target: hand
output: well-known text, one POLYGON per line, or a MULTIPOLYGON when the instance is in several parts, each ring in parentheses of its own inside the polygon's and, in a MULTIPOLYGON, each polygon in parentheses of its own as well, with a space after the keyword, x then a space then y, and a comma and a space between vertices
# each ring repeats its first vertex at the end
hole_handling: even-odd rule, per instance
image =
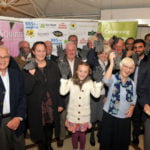
POLYGON ((15 130, 19 127, 20 123, 20 121, 19 117, 15 117, 9 121, 6 126, 10 129, 15 130))
POLYGON ((130 108, 125 112, 126 118, 128 118, 132 117, 134 109, 135 106, 133 105, 134 106, 130 106, 130 108))
POLYGON ((30 70, 34 69, 38 66, 34 58, 30 59, 24 67, 25 70, 30 70))
POLYGON ((81 57, 82 61, 86 61, 87 59, 87 55, 90 49, 89 50, 88 46, 84 45, 81 51, 79 51, 79 56, 81 57))
POLYGON ((30 72, 29 73, 32 75, 34 75, 36 71, 36 69, 32 69, 28 71, 30 72))
POLYGON ((67 79, 70 72, 69 64, 66 62, 59 62, 58 65, 60 72, 62 76, 62 78, 67 79))
POLYGON ((150 105, 149 104, 145 104, 144 107, 144 112, 148 115, 150 116, 150 105))
POLYGON ((114 61, 116 57, 116 53, 115 52, 111 52, 109 56, 110 63, 114 63, 114 61))
POLYGON ((98 53, 102 51, 103 51, 104 47, 103 48, 103 43, 102 39, 99 38, 98 40, 94 41, 95 52, 99 52, 98 53))
POLYGON ((57 55, 59 60, 62 61, 63 61, 65 55, 65 51, 63 49, 62 45, 57 45, 57 55))
POLYGON ((103 69, 99 66, 96 66, 94 71, 93 72, 93 77, 96 82, 100 82, 101 81, 103 77, 103 71, 104 73, 103 69))
POLYGON ((58 107, 58 112, 62 112, 64 108, 62 107, 58 107))

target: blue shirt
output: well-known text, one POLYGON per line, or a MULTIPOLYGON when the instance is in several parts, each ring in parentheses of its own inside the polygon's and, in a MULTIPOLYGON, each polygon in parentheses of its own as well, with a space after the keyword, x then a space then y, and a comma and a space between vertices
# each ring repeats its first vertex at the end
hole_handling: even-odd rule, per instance
MULTIPOLYGON (((133 100, 132 102, 128 102, 126 99, 126 88, 121 86, 120 89, 120 96, 119 109, 118 114, 114 115, 116 114, 111 114, 111 115, 116 117, 119 118, 125 118, 126 116, 125 114, 126 112, 129 108, 131 104, 135 104, 136 102, 136 97, 137 99, 136 92, 136 88, 134 83, 132 80, 133 88, 133 100)), ((104 76, 103 81, 109 88, 108 94, 106 100, 105 104, 104 105, 103 110, 108 113, 110 102, 112 97, 112 93, 114 86, 115 82, 116 84, 116 79, 114 75, 112 75, 110 80, 107 80, 104 76)))

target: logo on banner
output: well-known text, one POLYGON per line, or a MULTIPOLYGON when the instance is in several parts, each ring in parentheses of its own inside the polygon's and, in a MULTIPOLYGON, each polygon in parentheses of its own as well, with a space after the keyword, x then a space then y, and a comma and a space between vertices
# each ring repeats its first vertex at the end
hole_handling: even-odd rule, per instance
POLYGON ((33 22, 25 22, 25 28, 28 29, 38 29, 38 24, 33 22))
POLYGON ((54 31, 53 34, 57 37, 62 37, 63 35, 64 34, 60 31, 54 31))
POLYGON ((43 33, 45 32, 40 32, 42 33, 38 32, 37 35, 41 37, 49 36, 49 33, 47 32, 43 33))
POLYGON ((58 29, 67 29, 67 25, 65 23, 61 23, 58 25, 58 29))
POLYGON ((62 44, 62 40, 56 38, 52 38, 51 41, 53 44, 54 45, 61 45, 62 44))
POLYGON ((87 42, 88 40, 84 38, 82 38, 81 40, 80 38, 79 44, 87 44, 87 42))
POLYGON ((88 34, 88 36, 92 36, 97 32, 93 31, 89 31, 88 34))
POLYGON ((56 24, 40 24, 40 28, 51 28, 56 27, 56 24))
POLYGON ((70 23, 70 29, 75 30, 77 27, 76 23, 70 23))
POLYGON ((32 29, 26 31, 26 35, 31 38, 35 36, 35 31, 32 29))

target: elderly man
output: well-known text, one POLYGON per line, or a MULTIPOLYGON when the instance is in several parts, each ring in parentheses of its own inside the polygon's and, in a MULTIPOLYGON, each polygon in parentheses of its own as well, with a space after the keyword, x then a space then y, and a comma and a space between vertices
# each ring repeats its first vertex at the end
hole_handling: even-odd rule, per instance
POLYGON ((46 56, 46 60, 51 60, 56 61, 57 58, 58 57, 52 54, 53 48, 52 42, 50 41, 45 41, 45 42, 47 49, 46 56))
POLYGON ((21 41, 19 44, 19 55, 18 56, 14 58, 18 65, 21 70, 25 65, 28 60, 31 56, 30 47, 29 42, 25 41, 21 41))
MULTIPOLYGON (((63 60, 63 61, 68 63, 70 68, 70 72, 69 77, 72 77, 73 76, 76 69, 78 65, 81 61, 81 59, 76 56, 76 44, 75 46, 74 42, 69 41, 66 45, 65 56, 63 60)), ((59 147, 63 146, 63 141, 66 135, 65 123, 66 117, 66 110, 64 110, 61 114, 61 124, 60 135, 60 139, 57 144, 59 147)), ((68 101, 68 96, 66 96, 65 101, 65 106, 66 104, 65 108, 67 107, 68 101)))
POLYGON ((24 122, 26 110, 26 103, 24 91, 23 80, 21 73, 19 70, 8 67, 10 60, 10 55, 8 51, 5 47, 0 46, 0 148, 3 150, 23 150, 25 149, 25 145, 23 131, 24 133, 24 122))

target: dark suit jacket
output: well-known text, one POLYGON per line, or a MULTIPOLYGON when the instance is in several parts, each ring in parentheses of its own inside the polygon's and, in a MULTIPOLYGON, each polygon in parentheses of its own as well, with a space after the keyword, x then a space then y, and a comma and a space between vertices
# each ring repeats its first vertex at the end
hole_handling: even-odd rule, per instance
MULTIPOLYGON (((137 91, 138 101, 142 107, 146 104, 150 104, 150 58, 149 56, 145 56, 141 62, 139 66, 138 74, 137 87, 137 91)), ((149 117, 145 114, 145 117, 143 118, 145 118, 149 117)))
MULTIPOLYGON (((10 89, 10 108, 11 118, 16 117, 22 117, 25 121, 26 111, 26 102, 24 90, 24 87, 22 75, 20 71, 16 69, 8 68, 9 79, 10 89)), ((5 90, 6 91, 3 83, 1 77, 0 78, 0 124, 2 120, 3 101, 4 101, 5 90)), ((21 123, 19 127, 15 132, 19 135, 23 133, 24 129, 24 121, 20 121, 22 122, 21 123)))

